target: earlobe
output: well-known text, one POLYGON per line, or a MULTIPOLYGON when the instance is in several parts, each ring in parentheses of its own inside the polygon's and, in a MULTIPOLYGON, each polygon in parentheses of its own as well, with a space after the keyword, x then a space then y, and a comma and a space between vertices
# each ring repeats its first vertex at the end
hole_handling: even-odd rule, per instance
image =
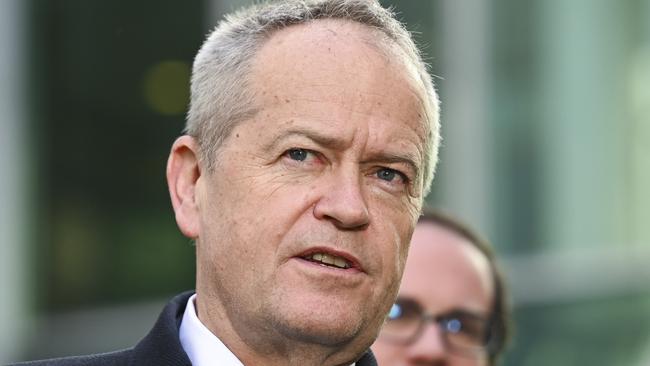
POLYGON ((181 136, 173 144, 168 160, 166 173, 168 186, 177 224, 181 232, 186 236, 192 239, 196 239, 199 235, 200 219, 200 213, 197 194, 197 186, 201 173, 198 156, 198 145, 195 139, 189 136, 181 136))

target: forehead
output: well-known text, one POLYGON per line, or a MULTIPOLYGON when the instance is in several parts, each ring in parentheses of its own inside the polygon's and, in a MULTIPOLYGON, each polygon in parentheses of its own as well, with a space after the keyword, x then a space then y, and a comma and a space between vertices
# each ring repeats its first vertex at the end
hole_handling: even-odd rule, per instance
POLYGON ((382 54, 384 63, 388 64, 392 63, 405 70, 411 76, 411 70, 415 68, 393 40, 381 31, 351 20, 335 19, 319 19, 308 22, 289 26, 278 30, 270 34, 258 53, 259 58, 264 59, 264 62, 275 61, 292 65, 318 66, 322 68, 328 64, 335 65, 344 64, 348 66, 366 62, 373 57, 373 53, 382 54), (369 53, 369 48, 375 52, 369 53), (356 56, 362 56, 361 60, 356 56))
POLYGON ((486 256, 471 243, 459 235, 445 228, 430 222, 419 222, 414 232, 400 291, 401 296, 414 297, 431 312, 441 312, 457 308, 474 311, 484 314, 489 313, 494 293, 490 266, 486 256))
MULTIPOLYGON (((422 99, 419 85, 410 65, 398 56, 400 50, 380 32, 351 21, 325 19, 288 27, 274 33, 258 52, 253 62, 252 85, 258 101, 265 107, 281 102, 290 103, 294 101, 322 101, 325 93, 328 101, 350 108, 352 112, 367 113, 371 105, 358 102, 370 94, 403 95, 409 98, 385 98, 391 110, 401 112, 403 119, 415 128, 420 136, 425 135, 422 99)), ((386 116, 393 119, 395 115, 386 116)))

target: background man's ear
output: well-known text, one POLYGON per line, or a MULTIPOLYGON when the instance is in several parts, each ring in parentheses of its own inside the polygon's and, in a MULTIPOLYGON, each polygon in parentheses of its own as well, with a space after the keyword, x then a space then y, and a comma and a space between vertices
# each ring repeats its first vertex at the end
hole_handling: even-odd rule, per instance
POLYGON ((201 172, 199 164, 199 155, 198 144, 195 139, 189 136, 181 136, 173 144, 168 160, 166 172, 167 181, 173 207, 177 224, 181 232, 186 236, 192 239, 198 238, 200 223, 199 208, 197 196, 197 185, 201 176, 201 172))

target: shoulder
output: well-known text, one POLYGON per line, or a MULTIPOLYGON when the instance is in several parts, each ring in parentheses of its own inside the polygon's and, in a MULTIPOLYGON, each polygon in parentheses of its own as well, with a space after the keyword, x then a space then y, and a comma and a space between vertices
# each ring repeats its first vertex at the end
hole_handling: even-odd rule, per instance
POLYGON ((355 366, 377 366, 377 362, 371 350, 367 350, 363 355, 355 364, 355 366))
POLYGON ((131 365, 136 366, 157 366, 161 365, 178 366, 192 366, 180 342, 178 329, 188 300, 194 291, 189 291, 174 297, 163 310, 151 331, 133 348, 114 352, 90 355, 43 360, 12 364, 7 366, 79 366, 83 365, 94 366, 126 366, 131 365))
POLYGON ((126 350, 116 351, 108 353, 96 354, 83 356, 79 356, 60 358, 43 360, 13 364, 7 366, 79 366, 83 365, 96 366, 128 365, 131 361, 132 349, 128 349, 126 350))

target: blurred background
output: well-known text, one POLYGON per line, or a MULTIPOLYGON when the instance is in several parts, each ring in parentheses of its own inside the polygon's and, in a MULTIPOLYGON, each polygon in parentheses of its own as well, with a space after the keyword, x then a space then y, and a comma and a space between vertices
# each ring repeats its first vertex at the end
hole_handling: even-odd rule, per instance
MULTIPOLYGON (((516 320, 516 332, 504 365, 599 365, 648 366, 650 357, 650 0, 475 0, 397 1, 382 1, 394 5, 427 54, 442 98, 443 136, 441 163, 429 202, 459 216, 487 235, 496 247, 509 279, 516 320)), ((251 1, 0 0, 0 290, 0 362, 104 351, 132 345, 148 331, 167 298, 194 285, 194 254, 192 244, 176 230, 166 188, 164 169, 169 148, 183 127, 191 62, 204 37, 223 14, 251 1)))

